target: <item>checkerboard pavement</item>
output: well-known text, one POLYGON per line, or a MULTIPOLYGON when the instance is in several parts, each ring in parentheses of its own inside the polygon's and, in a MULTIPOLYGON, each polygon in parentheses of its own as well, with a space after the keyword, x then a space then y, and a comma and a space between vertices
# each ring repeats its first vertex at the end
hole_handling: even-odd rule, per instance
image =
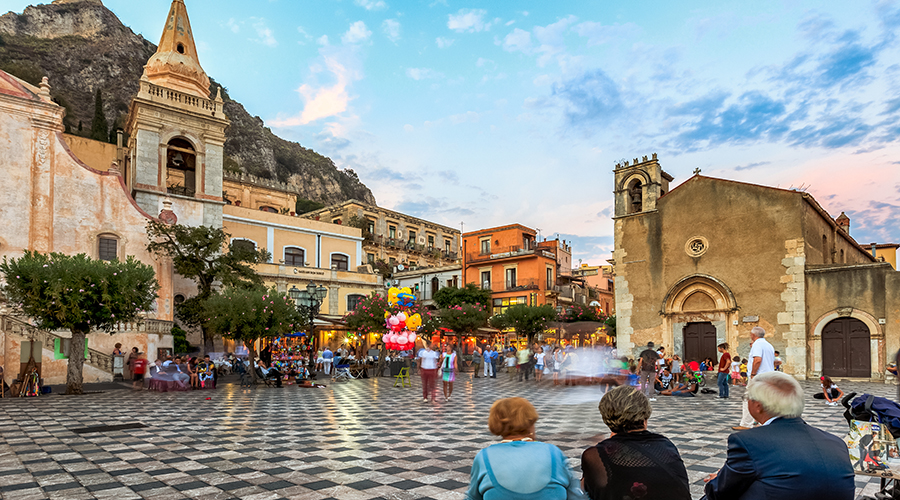
MULTIPOLYGON (((477 451, 495 441, 485 426, 491 402, 500 397, 524 396, 534 403, 539 412, 538 439, 560 446, 580 478, 579 454, 608 432, 596 409, 601 392, 598 386, 555 387, 548 383, 509 381, 503 373, 496 379, 472 379, 470 374, 459 375, 451 402, 422 403, 419 381, 410 388, 392 387, 393 378, 366 379, 328 385, 324 390, 295 387, 242 389, 236 384, 223 384, 218 390, 171 393, 112 391, 78 397, 60 396, 0 400, 0 497, 10 499, 217 499, 276 500, 460 499, 464 498, 472 461, 477 451), (71 430, 91 426, 137 423, 145 428, 78 435, 71 430)), ((702 495, 702 478, 725 463, 727 437, 740 418, 740 387, 725 401, 708 394, 694 398, 658 398, 649 428, 667 436, 677 445, 687 467, 695 499, 702 495)), ((813 425, 842 437, 848 429, 839 409, 809 398, 804 418, 813 425)), ((893 397, 895 389, 885 384, 839 383, 843 389, 893 397)), ((878 478, 857 478, 858 493, 877 492, 878 478)), ((810 395, 817 389, 813 382, 802 383, 810 395)))

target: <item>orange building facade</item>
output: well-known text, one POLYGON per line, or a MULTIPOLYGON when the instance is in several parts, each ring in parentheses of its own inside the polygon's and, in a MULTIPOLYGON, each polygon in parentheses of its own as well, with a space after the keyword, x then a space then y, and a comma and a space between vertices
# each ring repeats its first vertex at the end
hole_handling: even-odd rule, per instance
POLYGON ((549 304, 557 307, 557 282, 559 270, 556 241, 538 243, 535 230, 516 224, 480 230, 463 234, 462 263, 465 283, 471 283, 492 291, 492 314, 501 314, 512 305, 523 304, 535 306, 549 304))

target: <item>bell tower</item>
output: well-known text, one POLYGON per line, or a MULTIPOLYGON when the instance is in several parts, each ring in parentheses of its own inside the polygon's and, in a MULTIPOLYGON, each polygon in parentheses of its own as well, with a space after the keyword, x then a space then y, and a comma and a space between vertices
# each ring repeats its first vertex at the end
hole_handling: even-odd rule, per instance
POLYGON ((657 154, 653 152, 652 157, 643 156, 641 160, 635 157, 632 163, 625 161, 615 165, 615 218, 655 211, 657 200, 669 190, 669 184, 674 178, 663 170, 658 161, 657 154))
POLYGON ((225 132, 230 123, 223 111, 224 103, 218 90, 214 99, 210 97, 210 80, 200 65, 184 0, 173 0, 157 50, 144 67, 138 95, 132 101, 126 126, 129 154, 126 178, 137 204, 151 215, 159 214, 167 197, 172 200, 172 209, 183 224, 222 227, 222 185, 225 132))

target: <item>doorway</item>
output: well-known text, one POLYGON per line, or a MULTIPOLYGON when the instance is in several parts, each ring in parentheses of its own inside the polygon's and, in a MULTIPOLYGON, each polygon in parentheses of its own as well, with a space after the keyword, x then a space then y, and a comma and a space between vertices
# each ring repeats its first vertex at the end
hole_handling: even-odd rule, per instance
POLYGON ((716 328, 709 322, 698 322, 696 323, 688 323, 683 330, 683 362, 687 363, 693 361, 699 362, 708 357, 714 360, 717 360, 717 351, 716 347, 717 343, 716 328))
POLYGON ((856 377, 867 378, 871 377, 870 340, 870 333, 866 324, 856 318, 837 318, 827 324, 822 330, 822 362, 823 374, 832 377, 856 377))

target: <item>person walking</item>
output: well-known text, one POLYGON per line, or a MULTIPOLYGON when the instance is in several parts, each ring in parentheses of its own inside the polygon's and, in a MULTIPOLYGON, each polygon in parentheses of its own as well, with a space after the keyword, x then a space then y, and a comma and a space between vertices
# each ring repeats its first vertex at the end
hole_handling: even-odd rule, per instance
POLYGON ((729 396, 730 386, 728 382, 729 373, 731 366, 731 356, 728 352, 729 347, 728 343, 722 343, 717 346, 717 350, 721 353, 718 366, 717 381, 719 391, 718 398, 728 398, 729 396))
POLYGON ((523 382, 523 375, 526 382, 529 378, 529 373, 531 370, 531 351, 527 344, 516 352, 518 373, 518 380, 523 382))
MULTIPOLYGON (((751 329, 751 348, 748 363, 748 380, 752 380, 755 377, 762 374, 775 371, 774 362, 775 355, 773 346, 765 340, 766 330, 758 326, 751 329)), ((749 410, 748 403, 749 390, 744 392, 742 408, 742 418, 739 425, 731 428, 736 431, 749 429, 754 426, 755 421, 749 410)))
POLYGON ((423 401, 427 402, 430 395, 432 403, 434 402, 435 382, 438 366, 439 353, 433 350, 430 342, 426 340, 424 343, 424 348, 419 351, 417 358, 417 365, 421 375, 423 391, 423 401))
POLYGON ((487 345, 484 350, 482 354, 484 362, 483 374, 485 378, 489 377, 494 378, 493 363, 493 357, 494 353, 490 345, 487 345))
POLYGON ((496 348, 491 348, 491 358, 490 360, 492 373, 491 378, 496 378, 497 372, 497 361, 500 355, 500 351, 496 348))
POLYGON ((330 375, 334 356, 334 353, 330 349, 330 348, 326 346, 322 356, 323 360, 323 368, 326 375, 330 375))
POLYGON ((483 361, 482 356, 482 352, 481 348, 475 345, 474 350, 472 354, 472 359, 473 371, 474 373, 473 378, 480 378, 479 374, 481 362, 483 361))
POLYGON ((444 352, 441 356, 440 363, 442 375, 443 389, 445 400, 449 401, 453 391, 453 384, 455 380, 455 373, 458 371, 457 356, 453 350, 451 345, 447 344, 444 349, 444 352))
POLYGON ((657 362, 659 355, 654 349, 654 342, 648 342, 645 350, 639 354, 638 371, 640 379, 641 389, 650 401, 656 401, 656 398, 652 397, 653 386, 655 379, 657 362))

